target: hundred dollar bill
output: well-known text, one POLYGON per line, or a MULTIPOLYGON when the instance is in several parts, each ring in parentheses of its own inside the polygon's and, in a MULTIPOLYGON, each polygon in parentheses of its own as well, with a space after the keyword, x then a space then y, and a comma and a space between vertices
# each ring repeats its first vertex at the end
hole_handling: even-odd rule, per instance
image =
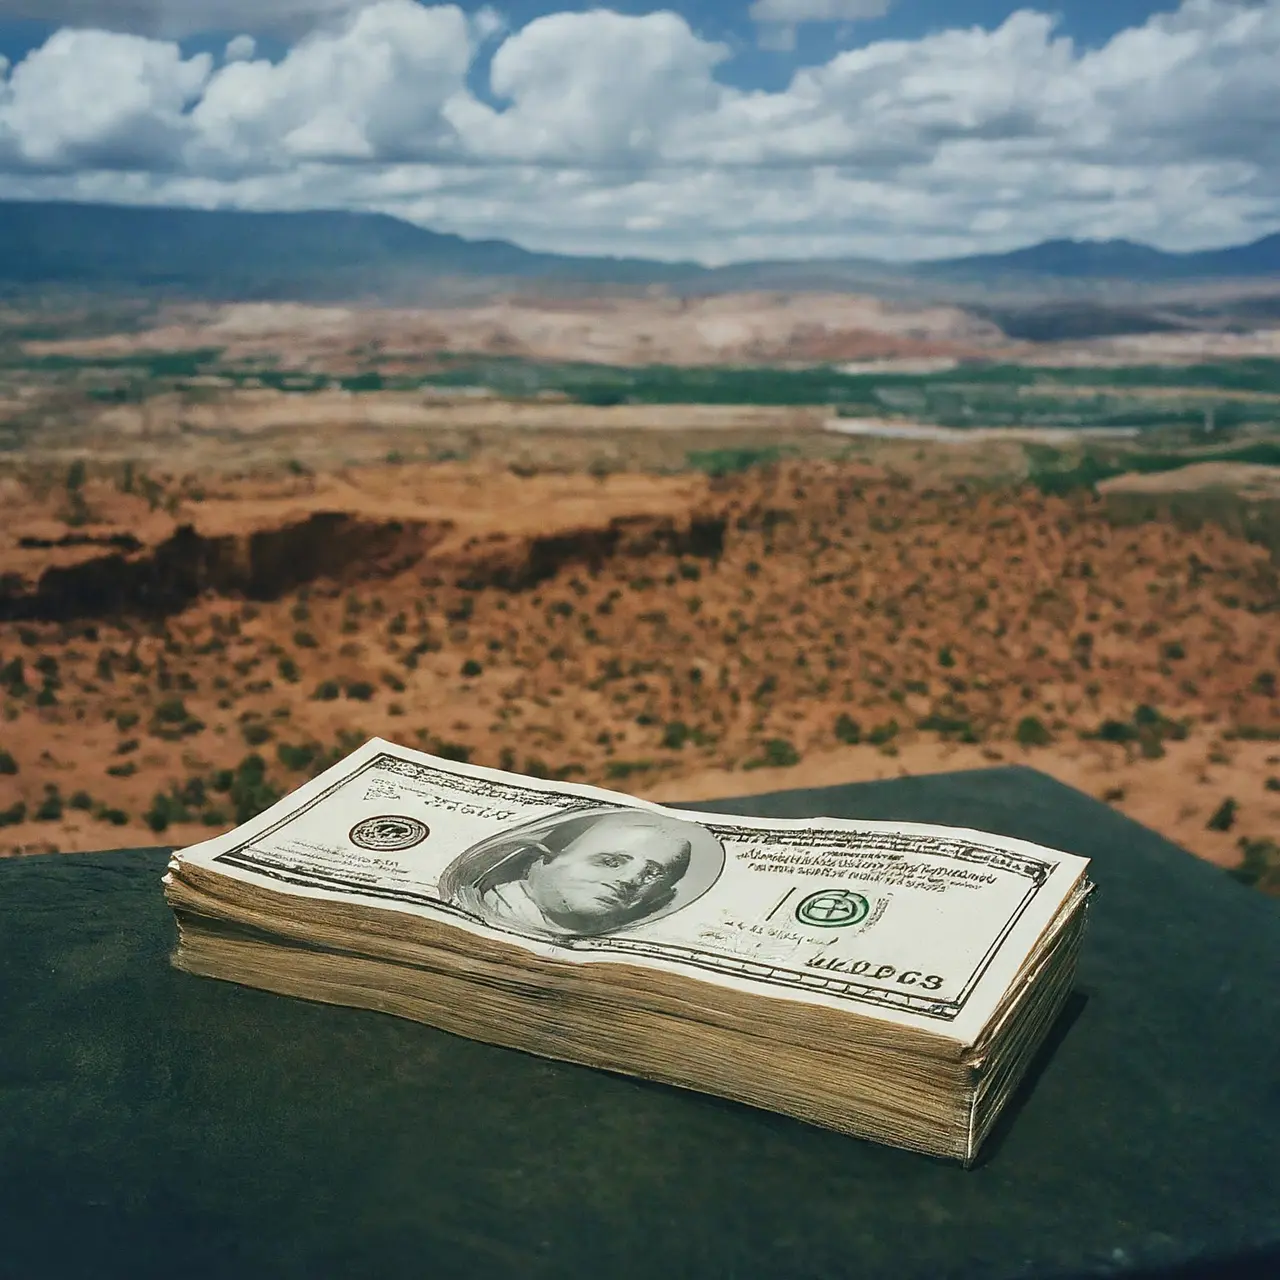
POLYGON ((980 1032, 1038 944, 1087 886, 1086 859, 1018 840, 962 828, 829 819, 773 820, 679 811, 590 786, 551 782, 443 760, 376 738, 244 825, 173 855, 171 875, 190 864, 273 891, 403 912, 517 944, 544 958, 586 964, 612 961, 683 972, 708 982, 856 1011, 970 1043, 980 1032))

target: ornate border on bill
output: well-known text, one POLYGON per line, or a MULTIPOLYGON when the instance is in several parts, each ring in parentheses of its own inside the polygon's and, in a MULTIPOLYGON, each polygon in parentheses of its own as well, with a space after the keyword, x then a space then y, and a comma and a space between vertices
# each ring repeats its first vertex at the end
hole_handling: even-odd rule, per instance
MULTIPOLYGON (((1055 863, 1021 852, 966 840, 888 831, 847 830, 838 825, 787 830, 725 822, 724 815, 708 815, 706 822, 693 812, 687 816, 722 840, 741 845, 782 842, 797 849, 820 844, 827 848, 842 843, 863 853, 905 854, 920 853, 1021 876, 1028 882, 1024 892, 953 1000, 940 1000, 923 994, 891 990, 829 971, 815 972, 736 957, 709 949, 623 937, 575 937, 554 941, 554 946, 578 953, 642 957, 771 985, 947 1021, 956 1020, 1006 940, 1049 877, 1055 863)), ((262 849, 261 843, 373 769, 396 774, 481 802, 504 801, 521 805, 556 806, 560 812, 599 808, 600 800, 565 788, 487 778, 453 771, 379 752, 232 848, 215 855, 212 860, 287 884, 419 907, 501 930, 491 923, 433 893, 378 884, 375 877, 305 866, 300 859, 262 849)))

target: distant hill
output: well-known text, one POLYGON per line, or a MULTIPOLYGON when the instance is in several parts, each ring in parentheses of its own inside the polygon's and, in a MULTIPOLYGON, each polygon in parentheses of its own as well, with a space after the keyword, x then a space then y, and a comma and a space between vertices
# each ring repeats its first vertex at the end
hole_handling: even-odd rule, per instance
POLYGON ((977 255, 914 264, 914 270, 925 274, 996 277, 1009 273, 1036 276, 1163 282, 1192 279, 1280 276, 1280 232, 1247 244, 1219 250, 1178 253, 1167 252, 1127 240, 1084 241, 1059 238, 1003 254, 977 255))
POLYGON ((674 266, 625 258, 576 258, 533 252, 502 240, 475 240, 431 231, 384 214, 335 211, 277 212, 220 211, 82 203, 0 201, 0 283, 11 288, 38 286, 106 290, 146 289, 213 298, 253 299, 347 297, 404 292, 442 278, 605 280, 617 283, 656 282, 700 270, 696 265, 674 266))
POLYGON ((536 287, 538 292, 588 292, 604 287, 637 289, 659 284, 684 295, 754 290, 841 290, 879 293, 886 297, 950 297, 965 304, 981 301, 984 289, 1095 295, 1098 282, 1151 286, 1190 280, 1280 277, 1280 233, 1243 246, 1201 253, 1169 253, 1128 241, 1053 240, 1008 253, 895 265, 866 259, 748 262, 709 269, 690 262, 670 264, 635 258, 592 257, 533 252, 501 239, 474 240, 428 230, 384 214, 337 211, 267 212, 166 208, 63 202, 0 201, 0 289, 11 293, 33 290, 144 292, 211 300, 258 300, 423 302, 536 287))

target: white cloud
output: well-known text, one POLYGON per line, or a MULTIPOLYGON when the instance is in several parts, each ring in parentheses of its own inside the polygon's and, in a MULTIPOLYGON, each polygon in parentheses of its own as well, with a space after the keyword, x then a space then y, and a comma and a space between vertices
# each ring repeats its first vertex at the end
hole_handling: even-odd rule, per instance
POLYGON ((894 0, 754 0, 749 10, 749 17, 758 24, 757 43, 762 50, 769 52, 791 52, 796 48, 797 26, 807 23, 840 23, 845 24, 883 17, 893 5, 894 0))
POLYGON ((713 80, 712 70, 730 55, 727 47, 698 38, 680 16, 664 11, 637 18, 598 9, 587 13, 562 13, 537 19, 505 41, 493 55, 490 81, 494 94, 511 105, 497 112, 475 101, 457 103, 452 118, 480 154, 530 161, 624 165, 659 157, 665 146, 680 135, 684 123, 714 111, 726 91, 713 80))
POLYGON ((213 60, 206 53, 185 60, 177 45, 126 35, 63 29, 12 69, 0 124, 0 137, 8 138, 8 150, 22 162, 38 168, 163 168, 175 162, 187 132, 186 107, 200 95, 208 80, 213 60))
POLYGON ((507 19, 491 6, 485 5, 471 15, 471 24, 474 37, 478 42, 483 43, 505 33, 508 29, 507 19))
MULTIPOLYGON (((601 9, 548 15, 507 34, 492 17, 404 0, 379 0, 303 36, 274 64, 251 52, 216 68, 163 42, 95 31, 62 31, 0 80, 0 194, 295 208, 320 205, 377 208, 468 235, 509 237, 538 248, 724 260, 752 256, 868 255, 901 258, 1004 248, 1054 235, 1129 236, 1175 248, 1248 239, 1280 224, 1280 0, 1190 0, 1093 50, 1078 49, 1047 15, 1024 9, 995 29, 943 29, 914 40, 880 41, 799 70, 781 91, 746 91, 729 84, 730 50, 700 36, 675 12, 628 16, 601 9), (472 96, 466 80, 484 40, 500 39, 489 72, 496 107, 472 96)), ((767 13, 811 14, 855 7, 772 3, 767 13)))
POLYGON ((280 167, 301 161, 389 161, 409 155, 428 159, 454 150, 453 131, 442 111, 452 97, 465 93, 464 81, 473 54, 467 16, 455 5, 426 9, 409 0, 381 0, 353 15, 339 31, 316 31, 300 40, 279 64, 261 60, 229 64, 213 76, 191 117, 196 137, 188 153, 193 168, 227 171, 280 167))
POLYGON ((228 42, 224 54, 225 61, 230 62, 251 61, 254 57, 257 49, 256 42, 250 35, 238 35, 228 42))

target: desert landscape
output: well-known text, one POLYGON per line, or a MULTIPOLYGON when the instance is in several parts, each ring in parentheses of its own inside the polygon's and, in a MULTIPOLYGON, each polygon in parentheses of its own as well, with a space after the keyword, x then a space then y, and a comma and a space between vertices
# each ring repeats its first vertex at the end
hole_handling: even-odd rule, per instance
MULTIPOLYGON (((1133 377, 1135 337, 1040 345, 1033 351, 955 309, 756 295, 693 305, 653 299, 595 305, 518 300, 448 315, 299 307, 181 307, 120 328, 11 309, 5 316, 0 414, 14 441, 0 462, 6 516, 0 536, 0 851, 13 854, 194 841, 246 818, 374 733, 454 758, 676 801, 1006 763, 1028 764, 1102 799, 1203 857, 1273 888, 1280 817, 1279 470, 1270 457, 1280 385, 1206 386, 1193 374, 1209 359, 1249 365, 1276 351, 1276 331, 1258 330, 1189 350, 1184 335, 1148 335, 1140 360, 1168 376, 1133 377), (1002 367, 1094 370, 1091 405, 1116 392, 1172 422, 1124 442, 1060 449, 996 427, 928 441, 841 432, 842 402, 686 402, 531 385, 525 395, 438 373, 456 356, 508 359, 503 375, 564 360, 596 368, 591 378, 641 376, 659 339, 663 360, 694 375, 769 365, 808 379, 842 361, 881 395, 883 422, 920 422, 892 396, 947 394, 1002 367), (1192 430, 1208 405, 1249 411, 1227 431, 1192 430)), ((1085 393, 1036 383, 1037 403, 1085 393)))

